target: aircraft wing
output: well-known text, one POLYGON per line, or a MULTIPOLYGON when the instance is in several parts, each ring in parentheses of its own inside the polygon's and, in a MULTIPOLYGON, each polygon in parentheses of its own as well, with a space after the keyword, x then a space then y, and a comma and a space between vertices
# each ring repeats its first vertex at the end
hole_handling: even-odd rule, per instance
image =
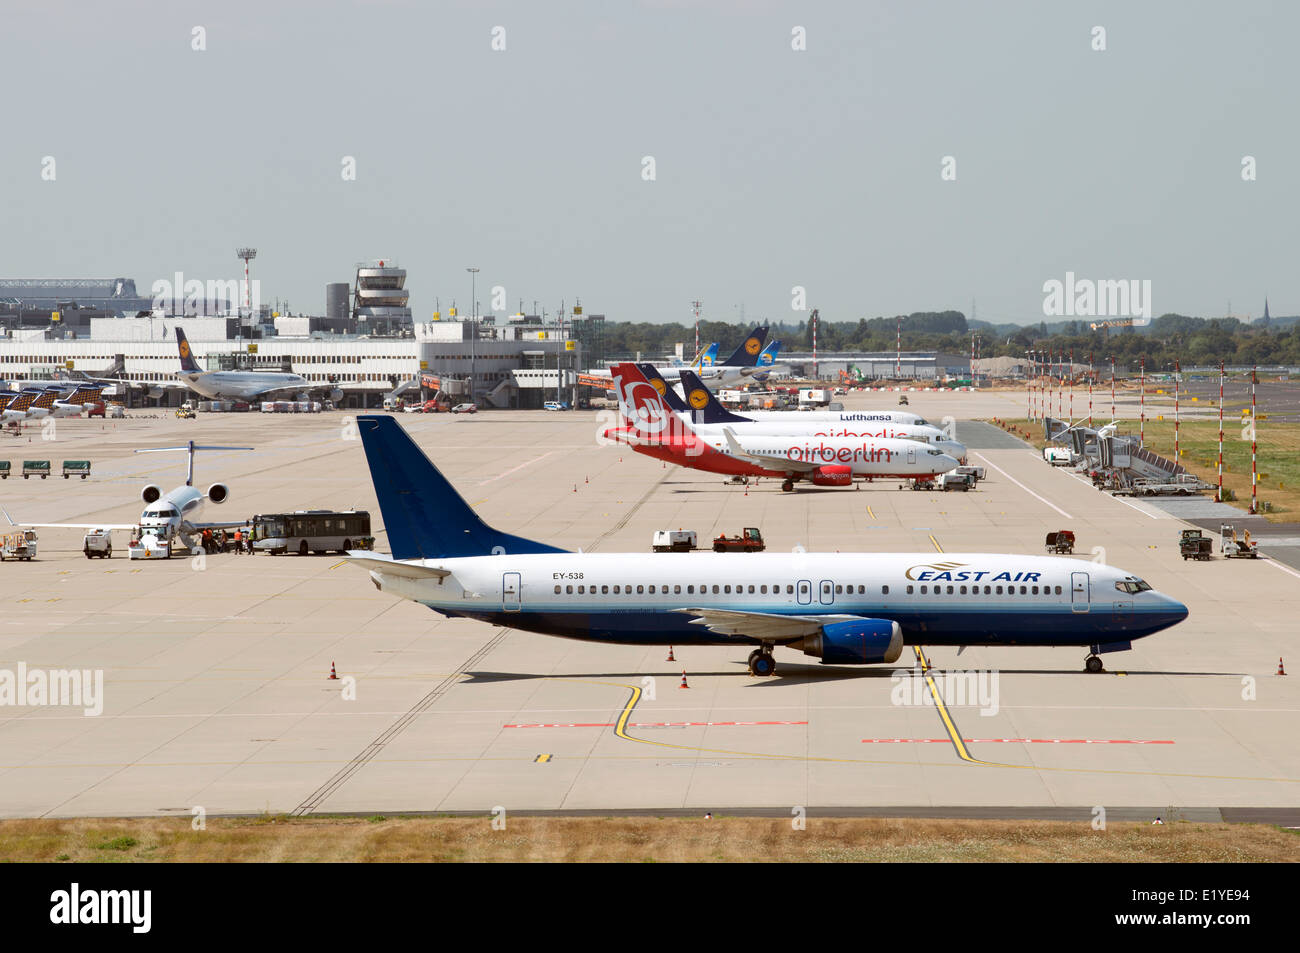
POLYGON ((248 529, 248 519, 235 521, 209 522, 196 523, 183 520, 180 531, 188 536, 205 530, 231 529, 238 528, 248 529))
POLYGON ((450 571, 440 568, 429 567, 413 563, 394 560, 389 556, 363 551, 349 551, 346 560, 365 569, 405 578, 418 579, 437 578, 444 579, 451 575, 450 571))
POLYGON ((793 641, 819 633, 825 625, 837 622, 851 621, 860 617, 840 614, 791 616, 778 614, 709 608, 678 608, 670 611, 697 616, 690 623, 703 626, 712 632, 728 635, 739 635, 758 640, 781 643, 793 641))
POLYGON ((133 530, 138 528, 138 524, 118 524, 96 523, 86 523, 82 524, 62 523, 43 524, 19 522, 15 523, 11 521, 12 525, 34 528, 68 528, 88 530, 95 529, 120 530, 133 530))
POLYGON ((814 472, 821 466, 815 462, 795 460, 775 454, 757 453, 745 450, 736 438, 733 430, 729 427, 723 427, 723 433, 727 441, 729 451, 734 455, 751 461, 772 470, 782 470, 804 472, 814 472))

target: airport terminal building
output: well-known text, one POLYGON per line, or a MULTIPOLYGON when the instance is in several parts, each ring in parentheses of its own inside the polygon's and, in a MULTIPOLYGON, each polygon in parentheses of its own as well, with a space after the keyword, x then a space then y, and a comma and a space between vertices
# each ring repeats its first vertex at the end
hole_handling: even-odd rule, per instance
POLYGON ((486 408, 540 408, 545 400, 571 400, 583 354, 581 344, 560 325, 543 325, 539 319, 511 320, 499 326, 491 317, 474 322, 455 319, 413 323, 408 334, 388 336, 325 333, 312 328, 313 317, 275 317, 276 335, 246 339, 247 326, 237 317, 92 317, 88 334, 52 339, 41 329, 10 328, 0 340, 0 378, 7 381, 51 379, 67 370, 95 377, 110 377, 146 386, 132 388, 128 402, 133 406, 173 405, 187 398, 185 392, 148 388, 148 384, 173 380, 179 366, 175 329, 182 328, 198 362, 205 370, 238 369, 290 370, 317 384, 332 384, 344 392, 344 408, 380 407, 385 396, 396 392, 407 397, 433 398, 436 389, 421 386, 421 372, 433 377, 449 399, 472 400, 486 408))

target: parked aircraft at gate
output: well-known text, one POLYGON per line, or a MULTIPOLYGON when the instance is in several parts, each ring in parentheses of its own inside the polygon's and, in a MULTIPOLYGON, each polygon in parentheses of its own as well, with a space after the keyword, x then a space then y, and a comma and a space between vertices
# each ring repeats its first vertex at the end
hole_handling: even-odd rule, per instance
POLYGON ((652 365, 640 364, 636 366, 660 394, 670 409, 702 436, 720 434, 725 427, 730 427, 739 435, 826 437, 864 437, 913 440, 925 443, 963 461, 967 452, 965 446, 949 437, 944 431, 927 424, 918 425, 873 421, 833 424, 816 420, 809 421, 807 413, 787 412, 775 418, 757 421, 723 408, 713 393, 689 371, 682 371, 681 382, 687 400, 683 400, 657 373, 652 365))
POLYGON ((798 481, 807 480, 816 486, 850 486, 855 478, 931 478, 958 466, 958 459, 919 441, 863 437, 833 437, 740 435, 728 427, 699 434, 690 422, 672 413, 658 392, 632 363, 623 363, 613 368, 621 411, 628 424, 605 431, 605 438, 627 441, 637 452, 693 469, 744 476, 780 478, 783 491, 790 492, 798 481))
POLYGON ((374 585, 388 594, 420 603, 446 616, 587 641, 643 645, 716 645, 750 649, 749 672, 763 677, 775 672, 774 647, 784 645, 829 664, 895 663, 904 645, 1087 646, 1087 670, 1102 670, 1101 654, 1130 648, 1133 641, 1172 626, 1188 615, 1186 607, 1124 570, 1087 561, 1057 557, 980 553, 610 553, 582 554, 502 532, 485 524, 391 416, 361 415, 357 423, 392 554, 353 551, 347 560, 368 571, 374 585))

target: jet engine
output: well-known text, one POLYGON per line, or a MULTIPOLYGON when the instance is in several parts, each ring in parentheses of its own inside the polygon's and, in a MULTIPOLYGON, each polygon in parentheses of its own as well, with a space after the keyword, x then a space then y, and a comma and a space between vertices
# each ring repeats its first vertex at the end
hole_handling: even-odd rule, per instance
POLYGON ((148 485, 143 488, 141 494, 142 500, 147 504, 151 504, 160 498, 162 494, 161 488, 156 485, 148 485))
POLYGON ((812 475, 812 483, 816 486, 850 486, 852 482, 852 468, 845 465, 825 465, 818 468, 812 475))
POLYGON ((899 624, 888 620, 864 618, 823 625, 821 633, 804 638, 799 645, 804 653, 820 659, 823 664, 855 664, 894 663, 899 657, 903 647, 903 637, 899 624))
POLYGON ((339 388, 334 388, 329 393, 329 399, 337 405, 344 400, 345 395, 343 390, 339 388))
POLYGON ((222 483, 214 483, 208 487, 206 496, 212 503, 221 504, 227 500, 229 495, 229 489, 227 485, 222 483))

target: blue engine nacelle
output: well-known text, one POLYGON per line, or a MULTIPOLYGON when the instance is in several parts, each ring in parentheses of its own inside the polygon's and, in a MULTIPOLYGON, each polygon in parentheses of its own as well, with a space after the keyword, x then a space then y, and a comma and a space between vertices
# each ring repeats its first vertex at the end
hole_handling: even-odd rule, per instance
POLYGON ((865 618, 825 624, 820 634, 805 638, 802 643, 804 654, 819 658, 823 664, 854 664, 893 663, 899 658, 903 647, 903 638, 899 623, 886 620, 865 618))

